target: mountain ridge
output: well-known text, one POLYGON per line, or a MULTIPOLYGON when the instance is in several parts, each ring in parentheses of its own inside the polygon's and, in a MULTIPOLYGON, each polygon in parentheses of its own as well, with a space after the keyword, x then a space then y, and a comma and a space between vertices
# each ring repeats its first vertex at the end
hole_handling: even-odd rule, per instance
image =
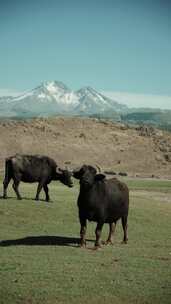
POLYGON ((148 108, 131 108, 112 99, 93 88, 89 86, 85 86, 76 91, 72 90, 62 82, 54 80, 55 81, 45 81, 33 89, 27 91, 15 97, 9 96, 0 97, 0 119, 27 119, 39 117, 66 116, 95 117, 94 118, 103 119, 131 124, 146 124, 156 126, 171 131, 171 110, 148 108))
POLYGON ((86 86, 76 91, 73 91, 62 82, 60 81, 48 81, 40 83, 40 85, 31 90, 27 91, 21 95, 14 97, 5 98, 1 97, 0 100, 0 108, 1 116, 6 116, 6 112, 8 112, 8 118, 12 112, 11 116, 15 116, 17 117, 22 116, 24 112, 32 113, 32 116, 50 116, 55 113, 58 114, 69 114, 76 115, 83 114, 88 115, 103 112, 107 110, 112 110, 118 112, 122 112, 128 109, 126 105, 121 104, 116 101, 109 98, 105 96, 89 86, 86 86))

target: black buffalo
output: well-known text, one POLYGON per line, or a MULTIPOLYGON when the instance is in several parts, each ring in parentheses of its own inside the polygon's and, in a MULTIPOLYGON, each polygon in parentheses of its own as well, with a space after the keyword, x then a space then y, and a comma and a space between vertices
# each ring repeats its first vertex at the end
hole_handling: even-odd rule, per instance
POLYGON ((105 175, 101 174, 96 174, 97 172, 95 168, 91 166, 83 165, 80 169, 74 170, 73 175, 76 178, 80 180, 80 190, 78 199, 79 217, 80 222, 81 226, 80 233, 80 238, 81 246, 86 246, 86 232, 87 220, 97 222, 97 226, 95 232, 96 236, 95 247, 96 248, 100 247, 100 241, 102 228, 105 222, 109 224, 109 234, 106 243, 111 243, 112 245, 112 240, 115 228, 116 223, 121 217, 123 230, 124 232, 123 243, 127 243, 128 238, 127 235, 127 223, 129 204, 129 191, 127 185, 114 178, 110 179, 106 179, 105 175))
POLYGON ((53 180, 58 180, 69 187, 73 186, 71 178, 71 173, 67 170, 60 169, 52 158, 46 156, 38 155, 23 155, 17 154, 14 156, 12 156, 6 159, 5 166, 5 177, 3 183, 4 187, 3 192, 3 198, 7 198, 7 188, 9 183, 12 178, 13 180, 13 188, 16 194, 18 199, 21 199, 21 197, 18 189, 20 181, 31 183, 38 182, 37 192, 36 195, 35 200, 39 200, 39 194, 43 187, 46 197, 46 201, 50 200, 49 194, 49 190, 47 185, 53 180))

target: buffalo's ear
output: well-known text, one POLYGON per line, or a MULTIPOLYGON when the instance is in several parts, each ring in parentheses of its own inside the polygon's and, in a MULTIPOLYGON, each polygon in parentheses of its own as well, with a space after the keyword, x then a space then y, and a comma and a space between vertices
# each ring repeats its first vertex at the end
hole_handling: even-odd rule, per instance
POLYGON ((103 174, 96 174, 95 177, 95 181, 101 181, 105 179, 107 177, 103 174))
POLYGON ((80 168, 80 167, 75 169, 75 170, 72 171, 72 173, 73 177, 77 179, 81 179, 81 178, 85 172, 87 167, 88 166, 84 165, 80 168))
POLYGON ((72 174, 74 178, 79 179, 81 178, 80 170, 78 171, 73 171, 72 174))
POLYGON ((79 169, 73 170, 72 174, 74 178, 78 179, 82 179, 81 178, 84 173, 84 167, 82 167, 79 169))

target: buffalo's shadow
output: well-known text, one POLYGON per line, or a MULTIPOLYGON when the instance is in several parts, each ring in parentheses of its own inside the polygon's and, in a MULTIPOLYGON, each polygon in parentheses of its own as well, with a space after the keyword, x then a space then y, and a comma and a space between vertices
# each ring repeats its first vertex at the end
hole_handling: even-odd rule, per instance
MULTIPOLYGON (((22 238, 18 239, 4 240, 0 241, 0 247, 13 246, 25 245, 28 246, 41 246, 39 245, 46 246, 65 246, 78 247, 80 243, 80 239, 79 238, 60 236, 29 236, 22 238)), ((91 241, 93 240, 89 240, 87 241, 91 241)))
MULTIPOLYGON (((45 199, 41 198, 38 199, 40 200, 35 200, 35 198, 31 198, 22 196, 22 199, 18 201, 26 200, 33 201, 37 202, 36 203, 40 202, 44 202, 48 204, 49 203, 53 203, 53 201, 51 200, 47 202, 45 199)), ((8 200, 12 200, 13 199, 17 200, 17 197, 8 196, 5 200, 4 198, 1 194, 0 199, 3 199, 4 201, 8 200)))

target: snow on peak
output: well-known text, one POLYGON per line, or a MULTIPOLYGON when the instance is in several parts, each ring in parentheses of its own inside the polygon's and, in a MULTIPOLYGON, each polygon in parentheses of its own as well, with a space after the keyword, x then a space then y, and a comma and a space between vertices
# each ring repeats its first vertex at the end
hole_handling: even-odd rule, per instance
POLYGON ((38 97, 40 98, 47 99, 51 98, 53 102, 55 102, 64 106, 72 106, 77 105, 78 101, 78 99, 77 95, 66 86, 66 85, 59 81, 45 81, 47 82, 43 82, 39 88, 38 86, 38 90, 39 94, 38 97))
POLYGON ((58 92, 58 88, 56 86, 54 82, 48 82, 46 86, 46 88, 49 92, 50 94, 54 94, 58 92))
POLYGON ((45 81, 47 82, 43 82, 42 85, 50 94, 54 94, 58 92, 58 91, 67 92, 65 91, 70 91, 70 89, 63 83, 59 81, 45 81))
POLYGON ((88 98, 87 97, 92 99, 95 103, 100 103, 98 102, 105 104, 107 103, 107 98, 101 94, 99 93, 94 89, 89 86, 85 87, 84 87, 78 91, 77 90, 77 94, 78 94, 80 98, 86 98, 84 97, 88 98))

